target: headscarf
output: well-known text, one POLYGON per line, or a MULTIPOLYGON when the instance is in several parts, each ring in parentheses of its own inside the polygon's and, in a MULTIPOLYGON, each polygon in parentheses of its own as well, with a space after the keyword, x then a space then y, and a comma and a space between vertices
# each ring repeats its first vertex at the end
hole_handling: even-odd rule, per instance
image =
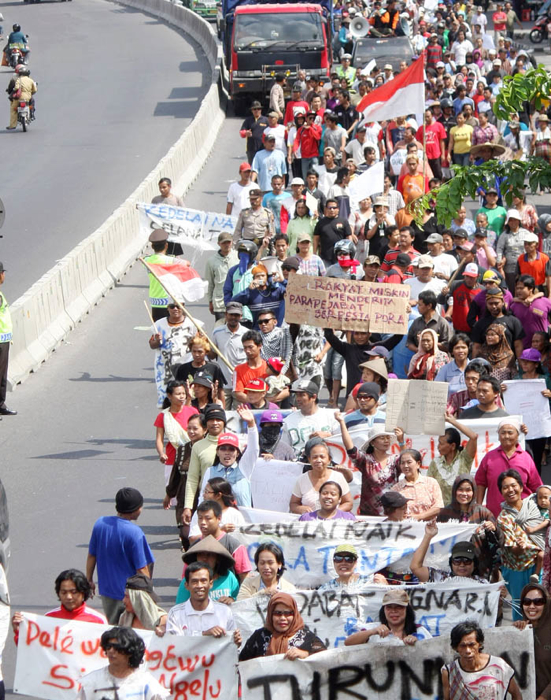
POLYGON ((534 583, 530 583, 523 588, 520 597, 521 607, 521 611, 525 620, 524 611, 522 603, 527 593, 531 590, 537 590, 544 598, 546 602, 542 615, 539 620, 537 626, 532 628, 534 640, 534 645, 536 692, 536 697, 541 697, 551 681, 551 654, 550 650, 551 646, 551 601, 547 590, 541 585, 534 583))
POLYGON ((425 379, 429 381, 434 381, 439 368, 436 362, 436 356, 438 352, 438 337, 435 331, 431 329, 424 329, 419 336, 419 351, 412 357, 408 379, 425 379), (424 353, 421 348, 421 343, 422 337, 427 333, 432 334, 433 340, 433 347, 430 352, 424 353))
POLYGON ((168 613, 158 605, 147 591, 126 588, 125 592, 128 594, 134 612, 129 612, 125 610, 121 615, 118 624, 123 627, 132 627, 136 617, 140 622, 145 630, 154 630, 159 623, 159 619, 168 613))
POLYGON ((485 339, 481 349, 480 356, 489 361, 492 366, 492 370, 512 368, 515 363, 515 355, 510 347, 505 334, 505 329, 503 325, 497 323, 493 323, 486 329, 486 334, 491 330, 497 334, 500 340, 497 345, 488 345, 485 339))
POLYGON ((288 649, 288 642, 298 631, 304 627, 304 621, 298 610, 297 604, 295 600, 291 595, 281 592, 277 592, 271 598, 267 610, 265 626, 272 634, 266 653, 267 656, 286 653, 288 649), (284 632, 277 632, 273 624, 273 612, 277 604, 281 603, 293 611, 293 619, 288 629, 284 632))

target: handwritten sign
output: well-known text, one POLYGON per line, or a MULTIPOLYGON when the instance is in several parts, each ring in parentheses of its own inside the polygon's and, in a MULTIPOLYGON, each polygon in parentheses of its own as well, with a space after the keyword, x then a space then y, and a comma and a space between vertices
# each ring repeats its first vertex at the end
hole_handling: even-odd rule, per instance
POLYGON ((373 284, 368 282, 302 275, 294 275, 290 280, 287 288, 285 320, 289 323, 306 324, 326 328, 400 334, 406 334, 408 325, 408 317, 407 308, 410 290, 409 285, 385 284, 373 284))
MULTIPOLYGON (((452 578, 444 582, 407 586, 407 592, 416 615, 416 622, 426 628, 434 636, 446 634, 467 616, 471 620, 476 621, 484 629, 494 627, 498 610, 500 584, 481 584, 465 578, 452 578)), ((311 591, 296 591, 293 595, 307 627, 325 642, 328 648, 343 646, 345 638, 362 629, 365 623, 378 622, 383 596, 389 587, 378 585, 368 585, 349 593, 345 590, 311 591)), ((256 630, 264 626, 269 596, 257 595, 252 598, 236 602, 231 607, 236 624, 245 640, 256 630)))
POLYGON ((265 460, 261 457, 257 462, 255 470, 251 478, 251 484, 252 500, 255 508, 285 512, 289 511, 289 503, 295 483, 302 474, 304 465, 300 463, 277 460, 265 460))
MULTIPOLYGON (((100 645, 101 633, 113 627, 90 623, 70 621, 24 613, 19 636, 14 684, 14 692, 48 700, 75 700, 79 685, 79 678, 87 673, 106 666, 108 661, 100 645)), ((166 635, 162 639, 147 630, 136 630, 146 643, 145 668, 171 693, 171 697, 181 699, 191 694, 205 700, 214 700, 218 698, 237 698, 237 682, 235 670, 237 659, 237 649, 230 635, 218 640, 212 637, 185 637, 166 635)))
POLYGON ((528 438, 533 439, 551 436, 551 416, 549 400, 543 396, 541 392, 547 389, 546 381, 543 379, 519 380, 505 381, 506 390, 503 395, 506 410, 510 413, 521 413, 522 421, 528 428, 528 438))
MULTIPOLYGON (((315 588, 333 578, 332 556, 335 549, 339 544, 348 543, 354 545, 358 552, 357 574, 371 574, 400 561, 400 567, 407 567, 414 551, 419 547, 425 531, 425 524, 417 521, 387 522, 351 521, 334 520, 330 521, 290 521, 275 523, 254 523, 237 527, 232 534, 248 548, 249 559, 253 560, 256 549, 263 542, 275 542, 284 550, 287 569, 284 576, 296 586, 302 588, 315 588)), ((450 522, 439 524, 438 533, 433 539, 425 561, 425 565, 446 569, 451 549, 456 541, 468 540, 476 528, 476 524, 450 522)))
POLYGON ((143 234, 149 236, 153 228, 161 228, 167 232, 169 241, 184 243, 188 245, 197 244, 201 242, 208 242, 212 243, 211 249, 217 249, 216 241, 220 233, 224 232, 233 234, 237 220, 236 217, 220 213, 209 212, 162 204, 139 203, 136 206, 140 213, 140 229, 143 234))
MULTIPOLYGON (((358 646, 334 649, 316 654, 300 662, 286 660, 280 655, 262 657, 239 664, 243 700, 319 700, 353 698, 357 700, 390 700, 403 699, 432 700, 443 697, 440 670, 445 663, 450 663, 457 655, 451 648, 448 635, 418 642, 412 647, 399 642, 384 644, 369 643, 358 646)), ((485 653, 500 656, 513 667, 523 700, 532 700, 536 697, 533 634, 530 628, 520 631, 513 627, 485 630, 485 653)))
POLYGON ((396 379, 389 382, 387 393, 386 416, 386 430, 392 430, 396 427, 401 427, 406 434, 443 435, 445 428, 445 411, 447 403, 448 384, 444 382, 417 380, 402 380, 396 379))

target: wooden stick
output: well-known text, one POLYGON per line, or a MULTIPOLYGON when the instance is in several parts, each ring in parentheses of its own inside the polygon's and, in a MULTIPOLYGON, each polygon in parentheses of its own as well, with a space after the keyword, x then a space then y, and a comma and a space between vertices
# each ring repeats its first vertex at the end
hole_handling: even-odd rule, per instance
POLYGON ((155 330, 155 333, 158 334, 158 328, 157 330, 156 324, 154 320, 149 307, 146 301, 144 299, 144 304, 149 317, 153 326, 155 330))
POLYGON ((174 298, 170 291, 166 288, 161 279, 144 259, 140 257, 139 259, 148 270, 151 275, 158 281, 175 303, 197 328, 198 332, 206 338, 211 348, 222 360, 228 367, 233 372, 235 369, 224 355, 214 344, 206 332, 201 328, 197 322, 178 299, 174 298))

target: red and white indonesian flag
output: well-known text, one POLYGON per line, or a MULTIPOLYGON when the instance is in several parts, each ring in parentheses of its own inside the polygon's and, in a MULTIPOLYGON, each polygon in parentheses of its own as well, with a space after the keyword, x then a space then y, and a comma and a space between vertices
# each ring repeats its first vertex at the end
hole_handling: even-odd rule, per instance
POLYGON ((410 67, 385 84, 369 93, 361 99, 356 108, 359 113, 363 113, 365 121, 376 122, 410 114, 423 114, 425 108, 424 89, 424 59, 421 55, 410 67))
POLYGON ((205 296, 206 290, 208 283, 201 278, 198 272, 188 264, 182 261, 178 261, 173 264, 148 263, 148 268, 155 273, 166 290, 173 298, 180 301, 193 302, 200 300, 205 296))

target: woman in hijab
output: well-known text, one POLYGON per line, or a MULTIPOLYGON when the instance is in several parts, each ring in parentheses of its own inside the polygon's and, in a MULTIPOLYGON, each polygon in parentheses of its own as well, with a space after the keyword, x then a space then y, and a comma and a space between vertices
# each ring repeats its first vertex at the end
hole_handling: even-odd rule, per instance
POLYGON ((534 641, 536 696, 539 700, 550 697, 551 691, 551 600, 548 593, 544 587, 535 583, 530 583, 523 588, 520 598, 520 604, 523 619, 512 623, 520 629, 524 629, 528 623, 532 626, 534 641))
POLYGON ((264 656, 284 654, 284 658, 292 660, 299 658, 303 659, 315 653, 326 650, 325 644, 318 637, 305 627, 303 619, 299 612, 295 599, 287 593, 279 592, 271 597, 267 610, 265 627, 256 630, 246 642, 239 656, 239 661, 244 661, 264 656))
POLYGON ((161 626, 166 625, 167 612, 158 605, 159 599, 153 588, 152 580, 143 574, 137 574, 127 579, 123 601, 125 610, 119 619, 118 626, 152 630, 161 636, 157 630, 161 626))
POLYGON ((478 523, 479 526, 471 538, 478 561, 478 569, 480 576, 491 581, 497 581, 499 574, 499 549, 503 541, 503 536, 497 525, 496 517, 484 506, 477 504, 475 498, 476 490, 474 480, 469 474, 460 474, 455 480, 452 489, 451 502, 440 511, 436 518, 437 522, 457 521, 461 522, 478 523))
POLYGON ((445 352, 438 350, 438 337, 435 331, 431 329, 426 329, 420 333, 419 342, 419 350, 412 358, 409 367, 407 379, 418 379, 431 381, 435 380, 437 374, 439 369, 449 362, 449 356, 445 352))
POLYGON ((485 333, 485 341, 481 347, 479 356, 488 361, 492 367, 491 375, 497 378, 500 382, 511 379, 516 375, 516 362, 515 355, 506 338, 504 326, 493 322, 487 329, 485 333))

